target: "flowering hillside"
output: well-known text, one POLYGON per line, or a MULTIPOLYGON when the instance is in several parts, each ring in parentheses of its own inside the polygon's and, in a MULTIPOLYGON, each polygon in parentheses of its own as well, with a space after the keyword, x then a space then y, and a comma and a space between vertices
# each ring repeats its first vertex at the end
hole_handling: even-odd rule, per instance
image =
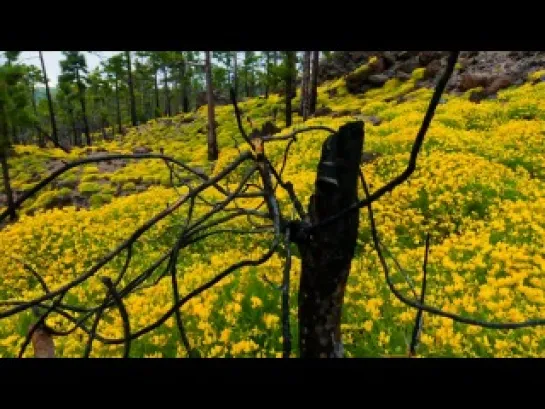
MULTIPOLYGON (((496 321, 519 321, 545 315, 545 82, 529 82, 500 91, 496 99, 486 99, 477 104, 469 100, 473 90, 459 96, 445 94, 429 129, 416 170, 409 180, 373 205, 381 239, 415 283, 419 287, 426 232, 432 235, 426 303, 466 316, 496 321)), ((188 190, 182 184, 172 189, 169 170, 161 160, 148 160, 105 166, 92 164, 73 169, 24 206, 21 220, 0 230, 1 299, 5 300, 30 299, 44 294, 40 285, 21 263, 22 259, 40 273, 52 290, 73 279, 128 237, 136 228, 188 190)), ((254 128, 273 120, 283 136, 303 126, 322 125, 335 129, 352 120, 365 120, 365 151, 381 154, 374 161, 361 165, 372 192, 403 170, 433 90, 414 88, 423 71, 416 69, 409 81, 389 80, 384 86, 360 95, 348 94, 343 78, 325 83, 318 90, 318 107, 332 110, 304 122, 295 114, 293 126, 284 128, 282 97, 255 98, 239 103, 245 117, 250 117, 254 128)), ((277 357, 281 355, 280 294, 271 284, 281 282, 282 259, 274 255, 264 266, 243 268, 181 308, 190 343, 205 357, 277 357)), ((78 148, 67 154, 60 150, 17 145, 10 161, 14 190, 27 191, 64 160, 72 160, 103 152, 131 153, 135 148, 164 153, 213 175, 221 171, 238 155, 234 139, 243 147, 232 106, 216 107, 217 132, 220 155, 216 164, 206 160, 206 105, 194 113, 154 120, 108 142, 97 142, 92 149, 78 148)), ((416 311, 400 303, 389 291, 372 245, 366 210, 361 212, 358 245, 345 295, 343 339, 348 357, 405 355, 416 311)), ((497 332, 425 314, 419 356, 495 357, 545 356, 544 327, 497 332)), ((185 249, 178 259, 178 285, 183 296, 236 260, 261 257, 271 241, 270 233, 249 235, 218 234, 185 249)), ((283 178, 292 182, 301 202, 306 205, 313 190, 321 144, 328 135, 321 130, 299 135, 290 151, 283 178)), ((190 206, 184 205, 145 234, 136 243, 125 281, 147 268, 171 246, 190 206)), ((124 299, 134 333, 167 312, 172 304, 172 284, 169 277, 124 299)), ((185 357, 173 316, 161 326, 132 343, 131 357, 185 357)), ((29 310, 0 322, 0 356, 15 357, 33 318, 29 310)), ((104 288, 98 277, 92 277, 68 293, 65 299, 83 304, 104 299, 104 288)), ((87 337, 79 329, 69 336, 55 339, 59 357, 82 356, 87 337)), ((98 332, 106 337, 123 337, 122 319, 114 310, 99 324, 98 332)), ((292 334, 297 334, 297 289, 301 264, 295 258, 291 292, 292 334)), ((91 357, 121 356, 123 345, 107 345, 95 340, 91 357)), ((287 141, 267 144, 267 154, 275 164, 281 163, 287 141)), ((125 261, 124 253, 109 262, 101 274, 114 276, 125 261)), ((46 323, 56 328, 70 328, 63 316, 52 315, 46 323)), ((281 209, 287 217, 293 214, 286 193, 279 191, 281 209)), ((223 185, 233 190, 245 173, 239 169, 223 185)), ((203 198, 214 203, 222 197, 211 187, 203 192, 203 198)), ((250 221, 236 217, 227 223, 229 227, 244 228, 250 221)), ((410 290, 398 270, 393 276, 401 289, 410 290)), ((240 206, 258 205, 261 200, 251 198, 237 201, 240 206)), ((205 204, 196 201, 194 215, 204 214, 205 204)))

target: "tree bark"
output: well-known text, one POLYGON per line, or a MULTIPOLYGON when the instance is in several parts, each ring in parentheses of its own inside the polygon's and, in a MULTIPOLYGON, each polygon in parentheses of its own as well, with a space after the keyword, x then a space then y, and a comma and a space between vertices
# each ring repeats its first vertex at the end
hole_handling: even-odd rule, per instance
POLYGON ((270 78, 269 80, 270 74, 269 66, 270 64, 270 52, 268 51, 265 52, 266 58, 266 67, 265 86, 265 99, 268 99, 269 93, 269 84, 270 78))
POLYGON ((235 95, 238 99, 238 85, 237 66, 237 53, 235 50, 234 55, 234 82, 234 87, 235 95))
POLYGON ((132 75, 132 69, 131 65, 130 51, 125 51, 127 61, 128 79, 128 83, 130 99, 130 104, 131 120, 132 126, 137 126, 136 104, 134 91, 134 87, 132 75))
POLYGON ((156 118, 160 116, 160 108, 159 93, 158 80, 157 71, 156 69, 154 76, 154 83, 156 102, 156 108, 154 117, 156 117, 156 118))
MULTIPOLYGON (((38 114, 35 96, 35 87, 34 83, 31 83, 31 100, 34 114, 36 118, 36 121, 38 121, 38 114)), ((36 128, 37 134, 37 143, 39 147, 44 148, 45 146, 45 140, 41 132, 37 129, 36 128)))
MULTIPOLYGON (((341 321, 344 293, 356 245, 359 220, 359 209, 314 232, 310 237, 297 243, 300 251, 302 262, 299 297, 299 314, 300 352, 301 358, 316 358, 343 357, 343 350, 341 336, 341 321)), ((315 192, 309 200, 309 222, 313 224, 332 216, 357 201, 357 187, 364 136, 363 121, 347 123, 324 142, 315 185, 315 192)))
POLYGON ((79 75, 79 71, 80 70, 76 69, 76 79, 78 87, 79 93, 79 97, 82 111, 82 115, 84 124, 84 130, 86 138, 86 142, 89 147, 92 143, 89 128, 88 120, 87 116, 86 111, 85 97, 82 85, 80 81, 79 75))
POLYGON ((319 59, 319 51, 314 51, 312 59, 312 70, 311 77, 310 94, 309 111, 309 115, 314 114, 316 110, 317 100, 317 85, 318 81, 319 59))
POLYGON ((7 199, 8 210, 11 220, 14 221, 17 219, 14 203, 13 194, 11 187, 7 158, 7 154, 10 145, 9 142, 8 127, 6 111, 0 100, 0 164, 2 168, 2 177, 7 199))
POLYGON ((14 205, 13 193, 11 187, 10 181, 9 170, 7 161, 6 154, 7 149, 3 148, 0 148, 0 159, 2 170, 4 189, 6 193, 7 197, 7 202, 9 214, 12 221, 16 221, 17 218, 14 205))
POLYGON ((116 107, 116 113, 117 119, 118 131, 121 135, 122 133, 122 121, 120 103, 118 77, 116 73, 115 85, 115 89, 116 107))
POLYGON ((53 104, 47 77, 42 51, 39 51, 39 55, 41 63, 43 78, 44 83, 46 90, 46 94, 48 102, 50 118, 51 125, 52 131, 52 137, 56 142, 60 141, 58 139, 57 127, 55 117, 53 104))
POLYGON ((72 130, 74 138, 74 144, 75 146, 79 146, 82 144, 81 143, 78 139, 78 135, 77 131, 76 124, 74 116, 73 109, 70 109, 68 110, 71 121, 72 130))
POLYGON ((170 95, 168 85, 168 79, 166 67, 163 68, 164 79, 164 83, 165 101, 165 114, 168 118, 171 114, 170 103, 170 95))
POLYGON ((301 91, 301 111, 304 122, 308 118, 309 112, 309 94, 310 72, 310 63, 311 65, 310 57, 311 51, 304 51, 303 68, 303 75, 301 91))
POLYGON ((244 82, 246 97, 248 98, 250 97, 250 93, 248 77, 248 70, 249 69, 245 68, 244 73, 244 82))
POLYGON ((210 52, 206 51, 205 53, 206 57, 206 62, 205 66, 206 74, 207 99, 208 105, 208 159, 209 161, 218 159, 218 150, 216 137, 215 122, 215 117, 214 100, 212 82, 212 69, 211 65, 210 52))
POLYGON ((292 109, 293 87, 293 69, 295 62, 295 52, 291 51, 286 51, 286 67, 287 65, 285 80, 285 96, 286 100, 285 105, 286 127, 291 126, 292 122, 292 109))
POLYGON ((186 66, 185 61, 182 61, 181 66, 181 84, 182 90, 181 88, 182 96, 182 109, 184 113, 190 112, 189 111, 189 100, 187 92, 187 85, 186 70, 186 66))

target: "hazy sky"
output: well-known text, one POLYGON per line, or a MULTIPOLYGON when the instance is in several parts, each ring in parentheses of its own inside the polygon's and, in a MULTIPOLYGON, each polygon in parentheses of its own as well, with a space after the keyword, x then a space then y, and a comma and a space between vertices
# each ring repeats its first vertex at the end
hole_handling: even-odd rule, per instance
MULTIPOLYGON (((60 74, 60 60, 65 59, 60 51, 43 51, 44 62, 46 67, 47 75, 49 79, 49 85, 53 87, 56 86, 58 77, 60 74)), ((26 64, 34 65, 41 69, 38 51, 23 51, 20 56, 19 61, 26 64)), ((93 70, 97 66, 99 65, 101 61, 99 57, 93 54, 86 52, 82 52, 84 53, 89 71, 93 70)), ((121 52, 119 51, 100 51, 98 52, 103 58, 107 58, 115 54, 121 52)))

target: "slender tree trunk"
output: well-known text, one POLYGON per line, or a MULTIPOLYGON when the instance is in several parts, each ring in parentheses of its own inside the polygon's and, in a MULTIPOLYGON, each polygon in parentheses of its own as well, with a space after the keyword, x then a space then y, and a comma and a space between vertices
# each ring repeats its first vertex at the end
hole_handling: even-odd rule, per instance
POLYGON ((143 79, 142 81, 140 81, 140 97, 141 115, 145 118, 143 119, 147 120, 146 110, 145 95, 145 87, 143 79))
POLYGON ((311 60, 310 62, 311 52, 309 51, 304 51, 303 68, 303 77, 301 91, 301 110, 303 121, 307 120, 309 113, 309 94, 310 72, 311 60))
POLYGON ((102 107, 104 103, 104 101, 100 101, 96 104, 98 105, 99 116, 101 132, 103 137, 103 141, 107 139, 106 131, 105 127, 106 127, 105 123, 106 121, 104 116, 102 113, 102 107))
POLYGON ((131 62, 130 51, 125 52, 127 62, 128 78, 128 83, 130 98, 130 109, 132 126, 137 126, 138 122, 136 112, 136 104, 134 90, 134 85, 133 83, 131 62))
POLYGON ((11 221, 15 221, 17 218, 15 210, 13 194, 10 181, 9 168, 7 160, 7 155, 10 147, 9 141, 7 117, 4 107, 0 100, 0 162, 2 169, 2 176, 4 187, 4 191, 6 192, 8 209, 11 221))
MULTIPOLYGON (((299 304, 300 357, 305 358, 339 358, 343 356, 343 349, 341 337, 341 319, 345 289, 357 240, 359 217, 359 211, 355 211, 318 230, 309 238, 297 243, 301 254, 302 268, 300 280, 299 304)), ((309 200, 309 222, 313 224, 332 216, 357 201, 357 186, 364 134, 362 122, 352 122, 341 127, 338 132, 330 137, 324 142, 315 185, 315 192, 309 200)))
POLYGON ((266 58, 266 67, 265 86, 265 99, 268 99, 269 93, 270 72, 269 65, 270 67, 270 52, 268 51, 265 52, 266 58))
POLYGON ((79 76, 79 70, 76 69, 76 79, 79 91, 79 97, 82 111, 82 115, 84 124, 84 130, 86 138, 87 145, 91 147, 92 143, 89 128, 88 120, 86 111, 85 96, 84 92, 79 76))
MULTIPOLYGON (((36 118, 36 121, 38 121, 38 114, 35 95, 35 88, 34 83, 30 83, 31 91, 31 99, 33 110, 33 112, 36 118)), ((41 132, 37 129, 36 128, 37 133, 36 135, 37 139, 37 143, 39 147, 45 147, 45 141, 43 136, 41 132)))
POLYGON ((163 67, 164 83, 165 103, 165 114, 168 118, 171 114, 170 99, 170 94, 168 84, 168 79, 166 67, 164 69, 163 67))
POLYGON ((160 116, 160 104, 159 93, 158 80, 158 76, 157 74, 158 70, 156 70, 154 74, 154 86, 155 90, 156 108, 155 115, 154 115, 156 118, 160 116))
POLYGON ((247 67, 244 71, 245 90, 245 91, 247 99, 248 98, 250 97, 250 93, 248 77, 248 70, 247 67))
POLYGON ((172 97, 172 104, 171 102, 172 108, 172 115, 174 116, 177 114, 178 110, 178 100, 176 97, 176 91, 178 88, 178 83, 176 79, 173 80, 172 97))
POLYGON ((314 51, 312 59, 312 68, 311 79, 310 92, 309 115, 314 114, 316 110, 317 100, 317 85, 318 81, 319 59, 319 51, 314 51))
POLYGON ((78 135, 74 113, 73 109, 70 109, 68 110, 71 122, 72 129, 74 140, 74 145, 77 146, 81 146, 81 142, 78 139, 78 135))
POLYGON ((212 82, 212 69, 211 65, 210 52, 206 51, 205 53, 206 57, 206 66, 205 64, 206 74, 207 100, 208 104, 208 161, 217 160, 218 156, 218 151, 215 128, 215 117, 214 100, 212 82))
POLYGON ((57 127, 55 117, 53 104, 47 77, 42 51, 39 51, 39 55, 41 63, 43 78, 46 90, 46 94, 48 102, 50 118, 52 132, 51 137, 58 143, 58 138, 57 127))
POLYGON ((238 96, 238 76, 237 67, 238 63, 237 60, 238 60, 237 56, 237 52, 235 50, 234 55, 234 73, 233 77, 235 96, 239 97, 238 96))
POLYGON ((13 144, 17 144, 19 143, 16 125, 12 124, 11 125, 12 142, 13 144))
POLYGON ((181 93, 182 101, 182 109, 184 113, 190 112, 189 111, 189 101, 187 93, 187 85, 186 70, 186 66, 185 61, 182 61, 181 66, 181 85, 182 85, 181 89, 182 95, 181 93))
POLYGON ((286 127, 291 126, 292 122, 292 109, 293 87, 293 68, 295 61, 295 52, 291 51, 286 51, 286 65, 287 67, 285 79, 285 96, 286 100, 285 105, 286 127))
POLYGON ((118 131, 121 135, 122 133, 122 121, 120 104, 119 87, 117 73, 116 75, 115 88, 116 108, 117 119, 118 131))
POLYGON ((6 155, 7 148, 0 148, 0 160, 2 168, 2 172, 4 188, 7 196, 7 202, 10 218, 13 222, 17 219, 14 205, 13 193, 11 187, 10 181, 9 170, 7 160, 7 153, 6 155))

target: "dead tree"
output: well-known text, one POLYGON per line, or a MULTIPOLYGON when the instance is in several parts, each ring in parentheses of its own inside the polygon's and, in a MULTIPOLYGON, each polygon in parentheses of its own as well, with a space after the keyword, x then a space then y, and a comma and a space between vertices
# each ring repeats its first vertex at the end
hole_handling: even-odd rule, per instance
POLYGON ((310 81, 310 70, 311 64, 310 51, 305 51, 303 61, 303 74, 301 92, 300 110, 304 121, 308 118, 309 113, 310 81))
MULTIPOLYGON (((353 212, 346 217, 339 219, 308 237, 305 241, 298 243, 302 259, 302 269, 299 294, 299 328, 301 357, 342 357, 343 353, 340 327, 344 293, 356 244, 359 221, 359 212, 353 212)), ((308 208, 308 222, 315 224, 336 214, 341 210, 357 202, 357 186, 364 135, 363 122, 353 122, 345 125, 324 142, 315 185, 315 193, 311 196, 308 208)))
MULTIPOLYGON (((378 236, 372 209, 372 204, 407 180, 415 170, 419 153, 436 108, 457 60, 458 52, 452 52, 443 75, 437 85, 413 145, 407 168, 374 192, 369 192, 360 164, 364 135, 363 122, 348 123, 336 131, 322 126, 303 128, 281 136, 269 135, 265 128, 248 136, 242 126, 241 114, 236 103, 235 90, 231 91, 237 123, 241 134, 251 151, 246 150, 214 176, 209 176, 172 157, 153 153, 128 155, 116 154, 87 157, 65 164, 15 200, 13 209, 18 209, 27 200, 70 169, 87 164, 117 159, 130 160, 154 159, 163 161, 169 169, 172 188, 174 177, 181 183, 190 174, 199 181, 188 184, 189 190, 135 229, 129 237, 70 281, 50 291, 39 273, 23 260, 19 260, 24 268, 36 277, 45 294, 26 299, 0 300, 0 320, 32 308, 40 318, 31 328, 19 352, 20 358, 32 341, 35 346, 35 355, 52 356, 52 336, 67 336, 79 329, 88 336, 83 357, 90 357, 94 340, 106 345, 123 345, 123 357, 129 357, 132 342, 160 327, 170 318, 174 316, 181 342, 190 357, 198 356, 186 334, 181 310, 184 305, 241 268, 262 265, 284 246, 284 260, 281 290, 283 357, 289 357, 291 352, 290 311, 290 275, 292 242, 299 247, 302 258, 302 269, 299 298, 300 348, 302 357, 343 357, 340 323, 345 287, 355 247, 360 208, 367 207, 373 242, 391 292, 401 301, 418 311, 409 351, 413 356, 422 326, 422 313, 431 313, 457 321, 488 328, 509 329, 545 325, 545 319, 535 319, 519 322, 492 322, 462 316, 425 304, 426 263, 430 244, 428 235, 423 268, 423 285, 420 295, 408 296, 398 290, 392 280, 383 252, 385 248, 378 236), (237 260, 191 291, 181 295, 177 280, 177 260, 181 251, 209 237, 224 234, 253 234, 272 233, 272 238, 265 251, 258 258, 237 260), (282 178, 290 147, 296 140, 296 135, 309 130, 322 130, 332 134, 323 145, 313 194, 306 212, 298 199, 291 183, 282 178), (185 224, 177 226, 175 242, 145 270, 130 270, 134 246, 143 234, 184 205, 189 205, 185 224), (172 305, 163 315, 138 330, 132 329, 123 300, 135 292, 155 286, 164 278, 170 278, 172 290, 172 305), (105 297, 83 303, 63 300, 69 291, 102 273, 102 268, 119 256, 125 260, 114 278, 100 277, 105 287, 105 297), (112 338, 98 331, 99 324, 107 312, 118 310, 123 326, 123 337, 112 338), (288 140, 279 171, 267 158, 265 144, 288 140), (276 194, 278 188, 285 189, 298 217, 290 219, 283 215, 276 194), (251 217, 265 223, 260 225, 252 222, 250 229, 224 228, 223 224, 238 217, 251 217), (49 314, 55 314, 69 321, 73 327, 63 330, 44 326, 49 314), (226 189, 219 182, 233 175, 234 170, 243 170, 245 174, 234 189, 226 189), (261 204, 255 208, 243 208, 236 205, 236 198, 262 198, 261 204), (200 194, 207 189, 214 189, 222 199, 211 204, 200 194), (358 176, 366 196, 362 200, 357 197, 358 176), (203 212, 192 212, 197 199, 203 203, 203 212), (40 335, 46 335, 44 348, 40 351, 40 335), (264 204, 267 211, 258 211, 264 204), (254 175, 261 185, 254 183, 254 175), (167 269, 160 268, 166 261, 167 269)), ((0 214, 0 224, 10 215, 7 210, 0 214)))
POLYGON ((215 123, 215 114, 214 99, 212 79, 212 69, 211 64, 210 51, 206 51, 205 54, 206 61, 205 65, 206 75, 207 100, 208 106, 208 160, 217 160, 218 156, 218 149, 216 136, 215 123))
POLYGON ((315 113, 317 102, 317 86, 318 80, 319 58, 319 51, 313 51, 312 62, 311 82, 310 89, 309 116, 315 113))

